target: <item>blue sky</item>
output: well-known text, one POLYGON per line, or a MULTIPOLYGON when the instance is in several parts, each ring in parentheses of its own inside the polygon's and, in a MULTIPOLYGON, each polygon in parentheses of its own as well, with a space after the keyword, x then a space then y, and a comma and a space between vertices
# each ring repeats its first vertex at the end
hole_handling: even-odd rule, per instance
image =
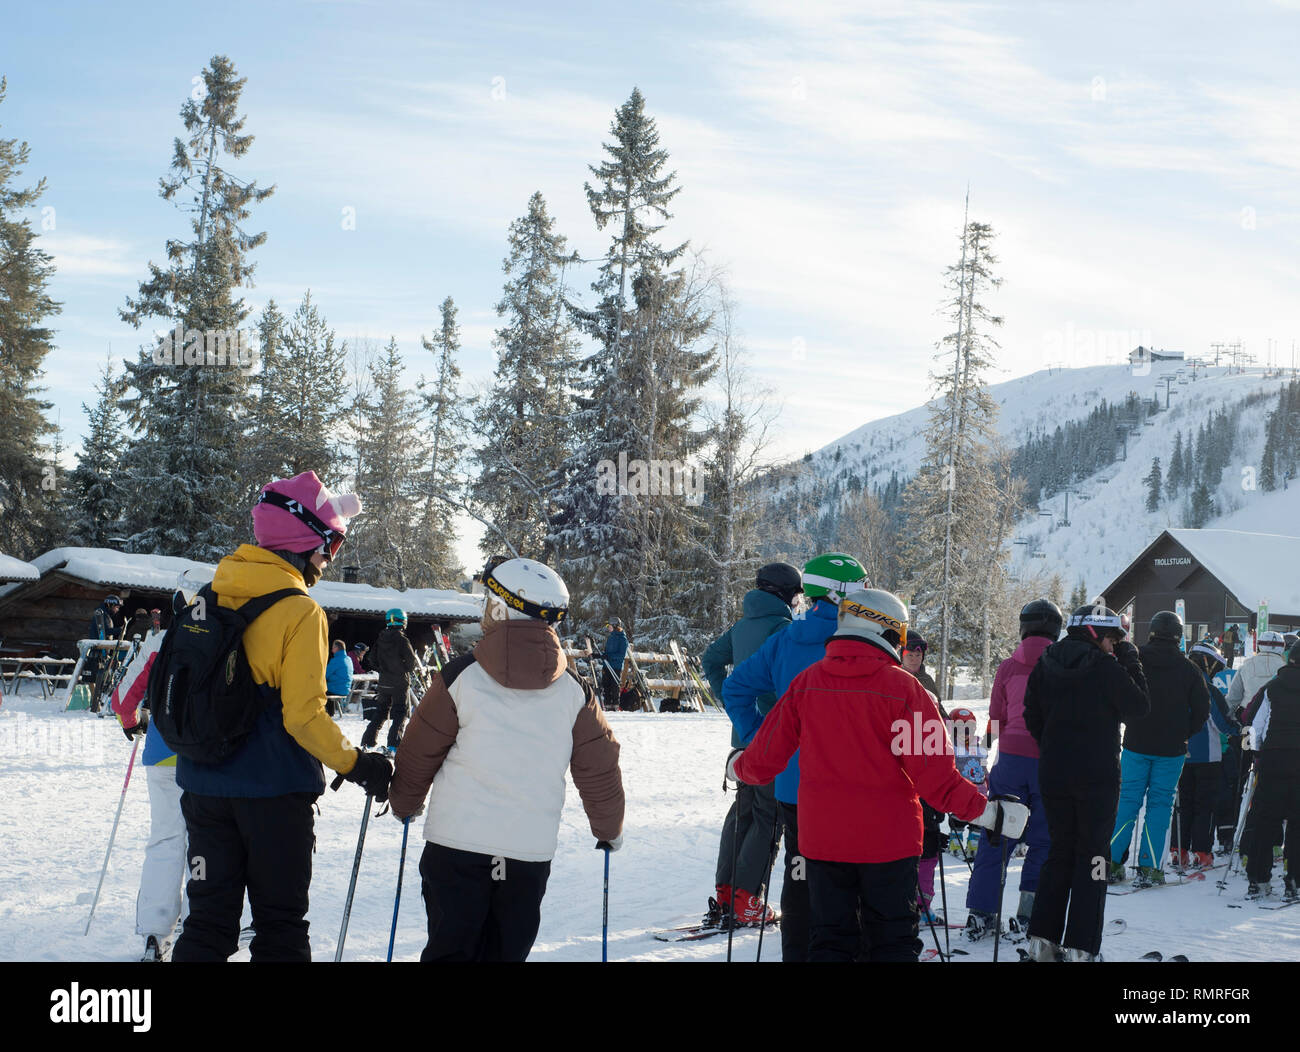
POLYGON ((241 108, 256 143, 234 171, 278 189, 249 225, 269 233, 247 301, 258 310, 271 295, 290 311, 307 287, 342 338, 398 339, 413 374, 427 363, 418 336, 432 332, 444 296, 459 304, 467 381, 489 377, 507 225, 540 189, 573 247, 589 258, 605 249, 582 194, 588 164, 598 162, 615 108, 639 85, 683 186, 666 239, 689 240, 727 270, 756 372, 783 402, 774 455, 801 455, 874 418, 911 408, 927 396, 943 267, 954 261, 967 182, 973 217, 995 226, 1003 286, 987 303, 1004 317, 1000 380, 1058 363, 1088 366, 1137 341, 1201 353, 1212 341, 1241 339, 1263 358, 1274 340, 1285 363, 1298 337, 1300 102, 1292 45, 1300 35, 1300 0, 1235 4, 736 2, 644 5, 336 2, 193 6, 46 2, 6 16, 0 68, 10 83, 0 133, 31 143, 26 181, 45 175, 55 225, 43 238, 58 263, 58 348, 47 360, 47 385, 70 444, 78 442, 94 376, 109 347, 119 361, 143 340, 115 314, 185 218, 156 194, 194 77, 214 53, 227 54, 247 81, 241 108), (356 230, 343 230, 343 208, 355 208, 356 230))

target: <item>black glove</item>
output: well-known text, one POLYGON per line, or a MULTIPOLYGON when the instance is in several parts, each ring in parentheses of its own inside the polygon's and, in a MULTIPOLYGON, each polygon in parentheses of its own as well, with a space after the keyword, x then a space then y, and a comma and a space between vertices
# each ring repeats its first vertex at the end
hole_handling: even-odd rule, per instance
POLYGON ((1140 655, 1137 647, 1127 639, 1118 641, 1114 645, 1114 654, 1118 662, 1126 668, 1136 663, 1140 665, 1140 655))
POLYGON ((141 709, 139 714, 138 721, 133 727, 128 728, 123 726, 123 730, 125 735, 129 741, 146 734, 148 725, 148 710, 141 709))
POLYGON ((388 791, 393 773, 393 767, 389 758, 381 753, 357 750, 358 757, 353 769, 344 776, 348 780, 359 785, 379 802, 385 802, 388 797, 388 791))

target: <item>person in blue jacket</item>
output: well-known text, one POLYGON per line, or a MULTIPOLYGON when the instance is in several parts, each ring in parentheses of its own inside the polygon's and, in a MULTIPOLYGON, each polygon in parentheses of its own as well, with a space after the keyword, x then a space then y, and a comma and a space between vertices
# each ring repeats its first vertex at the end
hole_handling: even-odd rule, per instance
POLYGON ((609 632, 602 655, 603 662, 602 679, 605 709, 619 708, 621 678, 623 666, 629 645, 628 638, 623 630, 620 618, 611 616, 607 625, 609 632))
POLYGON ((326 667, 326 680, 327 698, 326 711, 332 717, 336 715, 336 698, 342 699, 337 704, 344 705, 351 693, 353 676, 353 666, 347 651, 345 641, 335 640, 332 644, 332 652, 326 667))
MULTIPOLYGON (((715 928, 731 917, 731 907, 740 924, 753 924, 763 915, 762 888, 772 868, 778 830, 779 813, 772 785, 752 786, 740 783, 723 823, 715 876, 715 896, 709 902, 704 924, 715 928)), ((800 571, 786 562, 764 564, 757 573, 755 586, 742 597, 742 618, 724 632, 705 650, 700 663, 715 697, 722 697, 728 666, 735 667, 756 652, 767 638, 791 624, 793 603, 802 591, 800 571)), ((764 715, 776 705, 776 695, 769 692, 757 698, 758 710, 764 715)), ((744 744, 733 726, 730 746, 737 748, 744 744)))
MULTIPOLYGON (((865 571, 858 560, 843 553, 827 553, 805 562, 801 576, 804 596, 813 603, 786 628, 769 637, 755 654, 738 664, 723 684, 723 702, 740 744, 748 746, 765 718, 758 701, 764 695, 774 695, 778 701, 799 674, 824 657, 825 643, 837 630, 838 604, 845 595, 869 586, 865 571)), ((774 795, 779 804, 786 846, 783 884, 780 900, 783 961, 807 961, 809 933, 809 900, 797 838, 798 751, 774 782, 774 795)))
POLYGON ((1188 739, 1186 758, 1178 785, 1179 819, 1175 826, 1173 852, 1177 864, 1182 868, 1204 869, 1213 867, 1214 810, 1221 776, 1224 735, 1239 736, 1242 728, 1229 715, 1225 697, 1214 682, 1214 676, 1226 666, 1225 658, 1207 638, 1192 646, 1188 658, 1204 675, 1210 699, 1209 717, 1199 730, 1188 739))

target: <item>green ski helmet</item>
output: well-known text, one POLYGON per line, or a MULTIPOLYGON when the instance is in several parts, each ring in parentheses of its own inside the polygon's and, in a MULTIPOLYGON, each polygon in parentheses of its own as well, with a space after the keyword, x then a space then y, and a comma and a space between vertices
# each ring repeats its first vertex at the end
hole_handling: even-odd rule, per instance
POLYGON ((814 557, 805 563, 802 570, 803 592, 810 602, 824 597, 836 604, 849 592, 868 588, 866 571, 856 559, 844 553, 833 552, 814 557))
POLYGON ((407 620, 407 616, 404 610, 396 608, 385 611, 385 622, 387 626, 394 626, 405 627, 407 620))

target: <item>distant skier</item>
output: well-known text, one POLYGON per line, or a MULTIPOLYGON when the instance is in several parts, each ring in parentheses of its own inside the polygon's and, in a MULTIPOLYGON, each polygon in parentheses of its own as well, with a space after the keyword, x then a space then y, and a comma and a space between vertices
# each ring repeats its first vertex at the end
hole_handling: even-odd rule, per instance
POLYGON ((368 749, 376 746, 379 732, 385 721, 391 719, 387 740, 387 751, 392 756, 400 743, 408 712, 408 694, 410 687, 410 675, 419 665, 418 658, 405 633, 407 618, 405 611, 394 607, 385 613, 386 626, 367 655, 367 666, 379 673, 378 688, 369 715, 369 721, 361 741, 361 748, 368 749))
POLYGON ((1128 640, 1127 620, 1101 605, 1078 607, 1067 623, 1067 637, 1047 647, 1030 673, 1024 695, 1025 725, 1040 748, 1039 781, 1051 845, 1040 875, 1029 927, 1029 952, 1035 961, 1096 960, 1104 922, 1106 864, 1120 790, 1120 725, 1143 718, 1151 710, 1139 652, 1128 640))
POLYGON ((1233 669, 1235 660, 1241 646, 1240 634, 1236 624, 1229 624, 1222 636, 1223 646, 1222 652, 1226 669, 1233 669))
POLYGON ((352 665, 345 648, 345 643, 341 640, 335 640, 332 644, 332 652, 326 668, 327 712, 331 717, 335 716, 337 707, 345 705, 351 692, 353 676, 352 665))
POLYGON ((1187 755, 1178 786, 1179 820, 1172 843, 1175 857, 1180 866, 1201 869, 1213 867, 1213 828, 1215 800, 1221 783, 1222 735, 1239 736, 1242 730, 1229 715, 1223 694, 1214 683, 1214 676, 1225 667, 1224 658, 1207 639, 1191 647, 1189 658, 1205 678, 1210 701, 1209 718, 1187 742, 1187 755))
MULTIPOLYGON (((750 899, 760 895, 771 868, 774 850, 773 831, 780 817, 773 787, 741 785, 723 821, 715 873, 715 897, 709 899, 704 924, 717 927, 728 916, 734 893, 739 893, 737 915, 746 915, 750 899), (732 873, 733 855, 736 869, 732 873)), ((792 621, 792 607, 802 590, 800 571, 786 562, 764 564, 757 572, 755 585, 742 599, 742 618, 719 636, 703 653, 701 663, 714 697, 722 697, 728 667, 735 667, 755 653, 768 637, 786 628, 792 621)), ((776 695, 768 691, 755 699, 760 715, 765 716, 776 703, 776 695)), ((730 741, 733 748, 743 744, 734 725, 730 741)))
POLYGON ((824 657, 794 678, 747 748, 734 753, 727 766, 731 778, 762 785, 780 773, 796 749, 800 752, 799 818, 810 902, 809 961, 851 961, 864 954, 870 961, 914 961, 918 959, 917 862, 923 840, 920 795, 960 818, 1018 833, 1028 810, 1018 803, 989 802, 956 770, 936 705, 918 682, 901 668, 899 650, 906 636, 907 612, 900 599, 886 591, 857 590, 839 600, 837 631, 827 640, 824 657), (931 749, 931 727, 937 728, 940 747, 931 749))
MULTIPOLYGON (((1023 836, 1028 849, 1020 874, 1016 920, 1022 931, 1028 929, 1042 868, 1050 846, 1046 816, 1042 805, 1039 781, 1039 745, 1025 723, 1025 692, 1030 675, 1045 650, 1058 639, 1065 620, 1061 611, 1052 601, 1041 597, 1023 606, 1019 616, 1020 643, 1013 655, 999 665, 991 691, 988 737, 998 742, 998 759, 989 772, 988 792, 993 796, 1012 795, 1028 806, 1030 816, 1023 836)), ((1001 884, 1002 851, 983 841, 978 848, 966 899, 968 910, 966 937, 976 941, 994 930, 1001 884)), ((1007 852, 1013 851, 1017 841, 1008 841, 1007 852)))
POLYGON ((353 644, 348 653, 352 666, 354 675, 362 675, 365 671, 362 661, 369 648, 365 643, 358 642, 353 644))
POLYGON ((1300 876, 1300 649, 1292 649, 1289 660, 1269 683, 1260 689, 1247 714, 1251 729, 1251 747, 1255 755, 1257 783, 1251 809, 1249 841, 1244 834, 1242 847, 1249 884, 1247 898, 1262 898, 1272 894, 1271 878, 1274 846, 1284 843, 1284 897, 1291 902, 1300 896, 1296 882, 1300 876))
POLYGON ((422 828, 426 844, 419 866, 427 915, 428 939, 421 961, 525 961, 540 926, 540 910, 557 846, 567 770, 571 773, 598 847, 617 851, 622 842, 624 800, 618 746, 594 692, 571 673, 555 627, 567 615, 568 589, 554 570, 532 559, 510 559, 485 572, 484 636, 471 653, 453 659, 438 673, 416 709, 399 750, 389 801, 398 819, 418 816, 428 795, 428 813, 422 828))
MULTIPOLYGON (((87 639, 116 642, 121 635, 123 626, 122 601, 116 594, 109 594, 101 603, 92 615, 87 639)), ((115 663, 116 655, 110 648, 96 647, 90 650, 84 666, 84 674, 91 682, 91 697, 89 712, 100 713, 103 692, 111 686, 106 681, 109 671, 115 663)))
POLYGON ((1127 721, 1123 742, 1120 797, 1112 836, 1110 880, 1117 881, 1125 879, 1125 862, 1139 812, 1145 804, 1145 818, 1139 839, 1138 872, 1135 884, 1164 884, 1163 858, 1173 805, 1186 754, 1188 740, 1204 727, 1211 708, 1205 675, 1180 651, 1179 642, 1183 637, 1183 621, 1174 611, 1159 611, 1151 618, 1148 643, 1139 650, 1151 708, 1147 714, 1127 721))
MULTIPOLYGON (((813 604, 786 628, 765 639, 759 650, 736 666, 723 685, 723 701, 740 741, 748 744, 767 718, 759 711, 759 697, 765 694, 783 695, 797 675, 824 657, 826 640, 834 634, 837 624, 837 605, 846 593, 866 587, 866 573, 858 560, 844 553, 833 552, 814 557, 803 565, 801 581, 805 598, 813 604)), ((807 882, 799 878, 796 868, 800 855, 798 824, 799 763, 796 753, 774 781, 774 793, 780 806, 785 847, 784 874, 781 896, 781 935, 783 960, 789 962, 807 960, 809 903, 807 882)), ((763 912, 762 901, 751 896, 743 903, 736 901, 736 917, 741 924, 765 924, 775 919, 774 911, 763 912)))
POLYGON ((602 683, 605 709, 616 709, 620 708, 620 689, 623 667, 629 646, 628 639, 623 629, 621 619, 615 616, 609 618, 607 625, 608 633, 602 654, 602 683))

